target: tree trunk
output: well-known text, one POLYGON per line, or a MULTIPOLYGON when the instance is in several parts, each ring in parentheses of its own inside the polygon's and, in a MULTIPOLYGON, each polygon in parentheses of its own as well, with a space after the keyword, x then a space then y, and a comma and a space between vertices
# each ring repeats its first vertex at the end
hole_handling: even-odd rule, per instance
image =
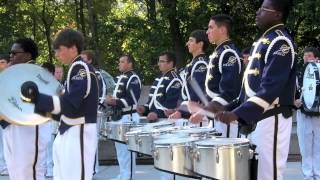
POLYGON ((98 24, 97 19, 97 15, 95 11, 94 10, 93 4, 93 0, 87 0, 87 5, 89 20, 89 25, 92 35, 91 42, 93 50, 96 52, 96 60, 95 65, 99 66, 97 65, 101 64, 98 62, 100 58, 100 52, 98 44, 99 44, 98 32, 98 28, 97 26, 98 24))
POLYGON ((148 20, 151 24, 155 24, 156 22, 156 0, 145 0, 147 6, 148 20))
POLYGON ((80 15, 79 13, 80 20, 80 24, 81 30, 86 40, 86 31, 85 26, 84 11, 84 0, 80 0, 79 9, 80 15))
POLYGON ((80 15, 79 11, 80 7, 79 9, 79 4, 78 0, 74 0, 75 8, 75 15, 76 25, 77 29, 80 29, 80 20, 79 13, 80 15))
POLYGON ((170 34, 172 41, 173 47, 175 51, 177 59, 177 67, 179 68, 184 66, 186 62, 185 44, 182 37, 179 26, 179 22, 177 18, 177 9, 176 11, 177 0, 161 0, 160 2, 167 10, 167 17, 169 21, 169 26, 170 34))

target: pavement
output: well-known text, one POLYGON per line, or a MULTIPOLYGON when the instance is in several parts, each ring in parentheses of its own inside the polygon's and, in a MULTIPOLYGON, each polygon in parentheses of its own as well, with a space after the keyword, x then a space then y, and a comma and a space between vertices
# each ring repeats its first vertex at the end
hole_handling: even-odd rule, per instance
MULTIPOLYGON (((160 179, 161 173, 161 172, 155 169, 154 169, 152 165, 138 165, 136 170, 136 174, 134 178, 136 180, 155 180, 160 179)), ((301 162, 287 162, 287 167, 284 174, 284 180, 302 180, 303 178, 300 166, 301 162)), ((118 175, 119 171, 119 167, 117 166, 100 166, 100 169, 98 173, 94 176, 93 180, 109 180, 116 177, 118 175)), ((9 180, 9 176, 0 176, 0 180, 9 180)), ((186 180, 189 178, 180 177, 176 177, 176 180, 186 180)), ((48 178, 47 180, 52 180, 52 178, 48 178)))

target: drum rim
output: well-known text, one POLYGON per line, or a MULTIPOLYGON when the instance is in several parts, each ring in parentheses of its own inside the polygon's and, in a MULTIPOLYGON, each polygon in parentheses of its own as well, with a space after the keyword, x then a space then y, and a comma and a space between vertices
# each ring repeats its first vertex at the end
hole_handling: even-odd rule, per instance
POLYGON ((315 98, 315 99, 312 105, 311 109, 307 108, 306 104, 305 106, 304 94, 302 91, 302 102, 304 110, 308 111, 309 112, 319 112, 319 105, 317 105, 316 100, 319 99, 320 95, 320 85, 316 82, 319 81, 320 81, 320 65, 318 68, 317 64, 320 64, 315 62, 311 62, 309 63, 308 63, 304 70, 303 79, 304 80, 305 75, 307 67, 308 68, 313 68, 315 76, 316 84, 316 88, 315 93, 316 91, 315 98), (311 67, 309 67, 310 65, 311 67))

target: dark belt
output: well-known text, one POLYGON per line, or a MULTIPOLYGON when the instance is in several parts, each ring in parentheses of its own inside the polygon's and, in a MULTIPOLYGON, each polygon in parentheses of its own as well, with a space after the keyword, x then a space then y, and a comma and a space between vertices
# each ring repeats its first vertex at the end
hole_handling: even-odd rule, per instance
POLYGON ((288 118, 292 116, 292 111, 293 107, 289 106, 279 106, 269 110, 262 114, 261 120, 265 119, 269 117, 274 116, 278 114, 282 114, 284 116, 282 117, 288 118))
POLYGON ((123 115, 132 114, 138 112, 135 110, 129 110, 131 111, 126 111, 121 113, 121 115, 123 115))

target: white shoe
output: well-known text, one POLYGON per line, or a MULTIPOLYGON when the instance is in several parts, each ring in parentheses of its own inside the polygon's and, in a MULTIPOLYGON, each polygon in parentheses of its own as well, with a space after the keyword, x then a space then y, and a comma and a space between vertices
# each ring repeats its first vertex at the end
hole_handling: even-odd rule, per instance
POLYGON ((0 176, 8 176, 9 174, 7 168, 5 168, 0 171, 0 176))

